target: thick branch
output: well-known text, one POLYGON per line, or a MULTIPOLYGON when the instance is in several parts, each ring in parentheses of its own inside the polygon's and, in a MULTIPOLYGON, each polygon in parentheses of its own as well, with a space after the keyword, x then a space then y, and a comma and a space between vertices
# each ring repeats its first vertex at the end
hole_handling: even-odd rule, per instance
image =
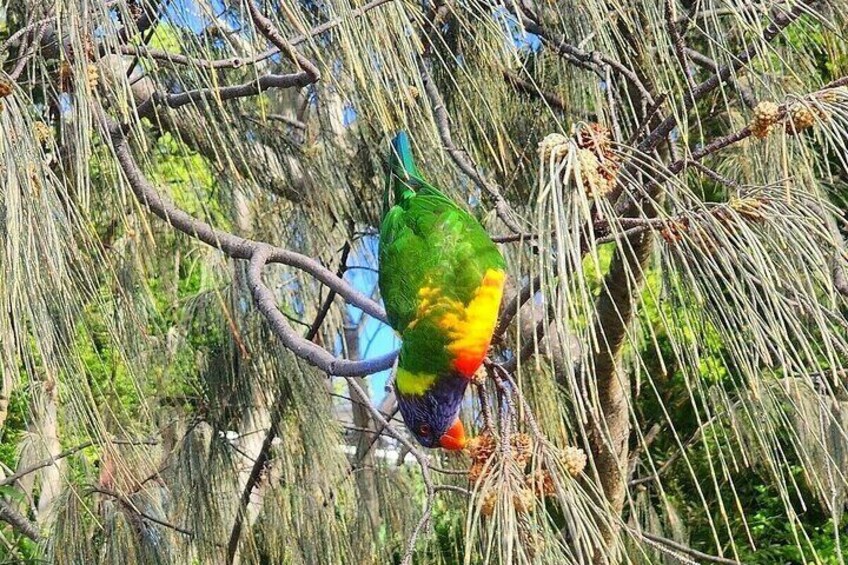
POLYGON ((640 291, 645 269, 652 250, 653 235, 649 232, 643 232, 631 237, 616 250, 596 306, 594 333, 598 345, 592 360, 594 372, 593 386, 596 390, 599 410, 594 414, 590 434, 590 440, 598 483, 616 516, 622 510, 626 491, 626 475, 627 451, 630 427, 627 395, 629 389, 619 371, 618 361, 628 328, 635 312, 636 297, 640 291))
POLYGON ((155 214, 176 229, 222 251, 230 257, 236 259, 250 260, 251 264, 248 274, 251 290, 258 309, 266 317, 272 330, 287 348, 306 361, 331 375, 346 376, 362 376, 390 368, 395 360, 396 352, 374 359, 355 362, 337 358, 321 347, 306 340, 295 332, 276 304, 276 297, 261 280, 261 271, 267 263, 280 263, 305 271, 369 315, 382 321, 386 320, 385 312, 378 304, 352 287, 314 259, 279 247, 239 237, 215 228, 188 214, 160 195, 144 176, 133 158, 126 138, 118 124, 107 117, 101 110, 101 119, 105 128, 109 131, 116 157, 138 200, 155 214))
POLYGON ((40 535, 36 526, 23 515, 12 507, 4 500, 0 497, 0 520, 10 524, 14 529, 35 542, 40 541, 40 535))

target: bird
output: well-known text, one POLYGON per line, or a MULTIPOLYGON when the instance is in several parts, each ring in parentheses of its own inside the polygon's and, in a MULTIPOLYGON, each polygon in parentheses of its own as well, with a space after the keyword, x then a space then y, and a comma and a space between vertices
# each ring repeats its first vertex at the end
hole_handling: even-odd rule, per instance
POLYGON ((383 199, 383 215, 380 227, 378 282, 389 324, 401 338, 394 387, 399 409, 405 424, 417 441, 426 448, 463 449, 468 441, 459 413, 466 388, 486 357, 495 328, 506 279, 506 265, 502 254, 477 219, 425 179, 415 164, 408 135, 401 130, 392 140, 383 199))

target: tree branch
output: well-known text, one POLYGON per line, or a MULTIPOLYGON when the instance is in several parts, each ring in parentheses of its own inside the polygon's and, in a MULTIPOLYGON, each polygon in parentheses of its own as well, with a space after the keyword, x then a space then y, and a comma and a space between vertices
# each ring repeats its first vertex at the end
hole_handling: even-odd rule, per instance
POLYGON ((227 563, 231 564, 235 561, 246 511, 254 489, 259 482, 270 458, 270 452, 273 442, 279 433, 279 425, 284 415, 288 400, 288 395, 279 395, 275 400, 270 419, 270 424, 260 449, 259 453, 254 461, 252 468, 241 494, 227 546, 227 563))
MULTIPOLYGON (((95 441, 88 441, 81 444, 63 451, 54 456, 46 458, 12 474, 0 481, 0 487, 12 484, 27 475, 46 467, 53 465, 58 461, 74 454, 95 444, 95 441)), ((118 444, 143 445, 158 445, 157 440, 112 440, 111 443, 118 444)))
POLYGON ((269 250, 268 262, 283 264, 309 273, 323 284, 334 290, 347 301, 378 320, 386 321, 385 312, 381 306, 352 287, 314 259, 298 253, 264 243, 240 237, 215 228, 204 222, 191 216, 160 195, 144 176, 131 153, 128 142, 120 126, 102 113, 103 126, 109 133, 117 160, 139 202, 148 208, 155 215, 179 231, 220 250, 231 258, 249 260, 253 257, 255 250, 261 246, 269 250))
POLYGON ((264 16, 258 9, 253 2, 253 0, 248 0, 247 5, 251 18, 259 32, 271 42, 279 51, 284 53, 296 64, 302 69, 302 74, 312 82, 317 82, 321 77, 320 72, 316 66, 308 59, 296 51, 293 45, 290 44, 275 27, 270 19, 264 16))
MULTIPOLYGON (((213 69, 238 68, 261 62, 275 55, 280 52, 280 48, 276 45, 248 58, 234 57, 223 59, 208 59, 193 57, 144 46, 138 46, 120 45, 119 52, 124 55, 143 56, 177 65, 194 66, 213 69)), ((290 46, 295 47, 313 38, 333 29, 346 21, 351 21, 382 5, 392 2, 394 0, 374 0, 353 10, 348 15, 333 18, 324 23, 314 27, 305 34, 299 35, 288 41, 290 46)), ((108 53, 106 46, 101 46, 102 53, 108 53)))
POLYGON ((31 522, 22 514, 16 510, 0 497, 0 520, 10 524, 14 529, 30 539, 37 542, 41 539, 37 526, 31 522))
POLYGON ((177 230, 220 250, 233 259, 249 260, 251 264, 248 274, 252 293, 257 306, 268 321, 272 330, 286 347, 305 360, 331 375, 344 376, 362 376, 392 367, 396 352, 374 359, 355 362, 337 358, 321 347, 306 340, 295 332, 285 317, 276 306, 276 297, 261 281, 261 271, 267 263, 280 263, 306 272, 372 317, 385 322, 386 316, 383 308, 334 274, 316 260, 286 249, 247 239, 217 229, 185 212, 159 194, 144 176, 131 154, 127 140, 120 126, 105 115, 101 107, 99 111, 104 130, 108 131, 116 157, 138 201, 177 230))
POLYGON ((566 105, 562 98, 553 93, 540 90, 535 84, 523 79, 511 72, 504 70, 502 74, 507 83, 511 85, 517 90, 531 95, 540 98, 551 107, 561 111, 566 111, 566 105))
POLYGON ((216 88, 205 88, 174 94, 163 94, 156 92, 147 100, 138 107, 137 112, 140 117, 152 117, 155 106, 162 105, 174 109, 191 103, 210 100, 224 101, 239 98, 253 96, 272 88, 290 88, 295 87, 302 88, 314 82, 308 74, 304 72, 283 75, 275 74, 264 75, 256 80, 237 85, 233 85, 216 88))
POLYGON ((630 528, 630 531, 635 535, 651 542, 662 545, 690 556, 703 561, 728 565, 743 565, 741 562, 731 559, 707 554, 670 539, 630 528))
POLYGON ((419 60, 419 70, 426 93, 430 101, 434 117, 441 140, 451 158, 464 174, 476 184, 481 190, 492 198, 498 216, 510 230, 516 233, 522 233, 521 227, 513 218, 513 212, 510 206, 497 187, 488 181, 477 169, 476 165, 465 151, 457 147, 452 138, 447 110, 439 92, 423 60, 419 60))
MULTIPOLYGON (((651 105, 655 103, 653 96, 634 70, 604 54, 596 51, 587 52, 567 42, 565 38, 555 37, 538 22, 523 14, 519 14, 522 24, 528 31, 541 37, 546 44, 559 54, 565 56, 567 60, 582 68, 598 72, 600 68, 607 67, 617 74, 621 76, 635 87, 646 104, 651 105)), ((604 79, 603 73, 599 76, 604 79)))
POLYGON ((247 280, 256 306, 265 317, 273 331, 286 348, 290 349, 297 356, 333 376, 363 376, 391 368, 397 355, 396 351, 377 358, 358 361, 339 359, 323 348, 305 339, 295 332, 285 317, 276 306, 276 298, 262 281, 261 274, 263 268, 273 256, 273 248, 263 245, 256 249, 251 259, 247 275, 247 280))
MULTIPOLYGON (((304 337, 307 341, 312 341, 318 333, 322 324, 328 313, 336 296, 336 292, 331 289, 321 306, 313 322, 304 337)), ((345 242, 336 274, 338 278, 342 279, 344 274, 347 269, 347 262, 351 248, 350 242, 345 242)))
POLYGON ((108 496, 114 498, 123 506, 144 520, 157 524, 192 538, 195 537, 194 532, 152 516, 142 511, 133 503, 122 495, 114 491, 97 487, 90 487, 90 491, 108 496))
MULTIPOLYGON (((730 78, 733 73, 749 62, 759 50, 757 45, 752 44, 736 56, 731 64, 722 66, 716 73, 695 87, 692 91, 692 95, 685 100, 684 109, 687 113, 698 102, 730 78)), ((802 6, 812 3, 814 0, 806 0, 795 6, 787 13, 781 14, 764 30, 760 42, 767 43, 774 39, 778 34, 801 16, 805 11, 802 6)), ((677 120, 673 115, 669 115, 639 144, 639 150, 644 153, 652 151, 677 125, 677 120)))

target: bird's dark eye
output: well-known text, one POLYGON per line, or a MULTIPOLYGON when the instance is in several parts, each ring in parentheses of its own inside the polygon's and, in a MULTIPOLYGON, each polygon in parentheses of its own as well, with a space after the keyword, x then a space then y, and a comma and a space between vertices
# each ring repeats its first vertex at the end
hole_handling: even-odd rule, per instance
POLYGON ((427 424, 422 424, 418 429, 418 435, 423 436, 421 437, 426 437, 430 436, 431 432, 431 427, 427 424))

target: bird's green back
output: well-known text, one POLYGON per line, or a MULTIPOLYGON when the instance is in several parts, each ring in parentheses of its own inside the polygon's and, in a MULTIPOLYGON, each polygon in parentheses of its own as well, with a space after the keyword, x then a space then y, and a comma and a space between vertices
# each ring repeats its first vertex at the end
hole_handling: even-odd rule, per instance
POLYGON ((472 215, 457 205, 436 188, 424 180, 412 161, 406 137, 395 149, 386 186, 386 200, 392 193, 394 202, 384 215, 380 235, 380 288, 390 324, 397 331, 404 334, 404 348, 408 354, 403 356, 410 371, 423 370, 448 361, 444 350, 446 338, 438 327, 429 325, 427 319, 416 323, 415 331, 407 331, 417 316, 423 288, 437 291, 443 297, 468 305, 488 269, 505 269, 504 260, 487 233, 472 215))

